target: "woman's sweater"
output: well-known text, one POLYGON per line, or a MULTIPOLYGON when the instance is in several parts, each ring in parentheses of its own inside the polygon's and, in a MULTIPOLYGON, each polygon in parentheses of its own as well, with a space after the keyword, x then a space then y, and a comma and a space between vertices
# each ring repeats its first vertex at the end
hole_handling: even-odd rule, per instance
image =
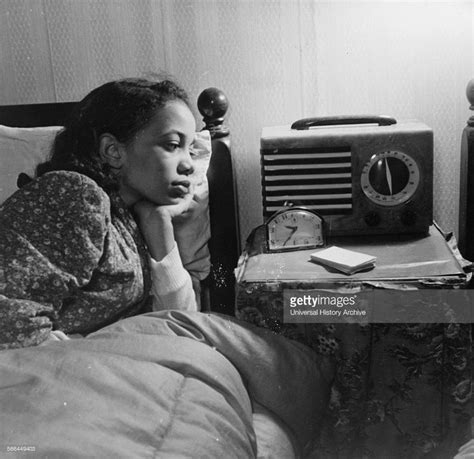
POLYGON ((150 259, 144 240, 132 215, 117 193, 108 194, 91 179, 77 172, 57 171, 45 174, 19 190, 0 207, 0 348, 20 347, 38 344, 47 338, 51 330, 61 330, 67 333, 87 334, 119 319, 154 309, 197 309, 190 276, 182 265, 176 245, 170 254, 159 262, 150 259))

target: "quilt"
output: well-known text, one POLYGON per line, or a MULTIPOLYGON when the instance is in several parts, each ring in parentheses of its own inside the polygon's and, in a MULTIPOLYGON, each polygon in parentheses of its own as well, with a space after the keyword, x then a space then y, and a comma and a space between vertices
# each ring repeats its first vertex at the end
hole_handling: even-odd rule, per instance
POLYGON ((267 330, 243 323, 229 316, 196 312, 160 311, 122 320, 82 339, 50 342, 34 347, 0 351, 0 444, 5 451, 26 450, 35 451, 34 457, 62 458, 97 457, 135 457, 250 458, 258 456, 252 418, 253 405, 262 406, 279 420, 291 438, 298 454, 304 455, 309 452, 319 432, 328 400, 333 371, 330 362, 303 345, 267 330))

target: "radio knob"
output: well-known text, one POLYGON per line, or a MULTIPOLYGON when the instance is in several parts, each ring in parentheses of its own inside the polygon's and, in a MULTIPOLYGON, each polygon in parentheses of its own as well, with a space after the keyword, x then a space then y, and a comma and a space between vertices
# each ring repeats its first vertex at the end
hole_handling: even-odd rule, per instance
POLYGON ((410 210, 405 210, 401 215, 400 219, 403 225, 407 226, 411 226, 415 225, 417 219, 417 215, 414 211, 410 210))
POLYGON ((365 215, 364 220, 367 225, 371 227, 374 227, 379 225, 381 220, 380 215, 376 212, 370 212, 365 215))

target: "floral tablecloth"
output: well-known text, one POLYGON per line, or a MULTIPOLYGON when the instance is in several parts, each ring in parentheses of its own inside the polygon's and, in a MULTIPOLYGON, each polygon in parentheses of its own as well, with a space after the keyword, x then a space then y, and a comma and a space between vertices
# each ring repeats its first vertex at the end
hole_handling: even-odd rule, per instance
MULTIPOLYGON (((251 239, 240 260, 237 276, 236 316, 240 318, 305 343, 319 353, 332 356, 337 368, 325 424, 314 453, 315 458, 387 459, 392 458, 433 458, 446 459, 454 456, 458 448, 474 435, 471 425, 474 414, 472 395, 473 345, 473 325, 469 323, 285 323, 283 319, 283 289, 305 289, 315 286, 316 281, 288 281, 271 279, 259 282, 249 282, 244 278, 247 260, 256 253, 251 239)), ((468 283, 468 275, 454 287, 468 283)), ((456 257, 455 247, 451 247, 456 257)), ((468 262, 464 266, 468 272, 468 262)))

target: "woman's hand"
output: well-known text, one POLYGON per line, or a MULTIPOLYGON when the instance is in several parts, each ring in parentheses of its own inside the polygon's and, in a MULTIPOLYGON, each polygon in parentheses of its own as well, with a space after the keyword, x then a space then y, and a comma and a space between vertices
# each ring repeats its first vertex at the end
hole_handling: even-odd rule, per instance
POLYGON ((187 213, 192 212, 193 193, 187 193, 177 204, 158 206, 148 201, 140 201, 133 207, 138 216, 140 228, 146 241, 152 257, 157 261, 161 261, 173 248, 175 243, 174 238, 173 225, 173 221, 178 221, 186 218, 187 213))
POLYGON ((170 217, 172 220, 186 214, 190 209, 193 198, 193 193, 187 193, 177 204, 165 205, 159 206, 149 201, 143 200, 134 205, 134 209, 138 214, 140 222, 141 223, 151 217, 152 218, 156 211, 170 217))

